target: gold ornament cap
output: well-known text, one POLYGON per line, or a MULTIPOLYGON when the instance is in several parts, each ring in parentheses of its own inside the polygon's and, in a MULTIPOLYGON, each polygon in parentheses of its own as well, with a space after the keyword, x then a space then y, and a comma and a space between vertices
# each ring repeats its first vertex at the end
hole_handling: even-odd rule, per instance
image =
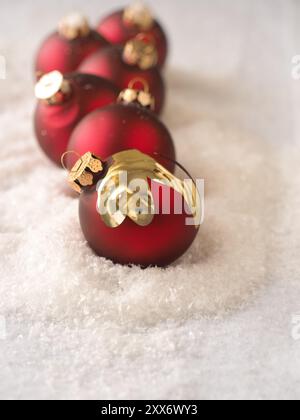
POLYGON ((69 40, 73 40, 78 38, 82 38, 88 36, 91 31, 89 23, 86 17, 79 13, 71 13, 63 18, 58 25, 58 33, 69 40))
POLYGON ((158 64, 158 52, 156 47, 154 38, 147 36, 149 35, 139 34, 138 36, 131 40, 126 43, 123 52, 123 59, 127 64, 132 65, 136 65, 142 70, 147 70, 154 67, 158 64))
POLYGON ((123 20, 125 24, 138 27, 142 31, 147 31, 152 28, 154 23, 154 19, 150 10, 140 1, 136 1, 131 5, 125 8, 123 15, 123 20))
MULTIPOLYGON (((78 193, 80 193, 85 189, 97 184, 97 182, 101 179, 104 167, 102 162, 100 158, 94 155, 90 152, 88 152, 79 159, 74 166, 70 172, 68 178, 68 182, 72 189, 78 193)), ((64 154, 61 161, 63 161, 66 154, 64 154)), ((71 151, 66 153, 72 153, 71 151)))
POLYGON ((42 76, 36 84, 35 87, 35 94, 36 98, 50 105, 58 105, 63 103, 70 96, 72 91, 70 82, 64 78, 63 74, 58 71, 53 71, 42 76))
POLYGON ((119 95, 118 99, 118 103, 122 103, 127 104, 135 103, 145 108, 147 108, 153 111, 155 110, 155 99, 150 92, 149 85, 144 79, 136 78, 129 83, 128 88, 123 90, 119 95), (143 86, 142 90, 135 88, 139 83, 143 86))

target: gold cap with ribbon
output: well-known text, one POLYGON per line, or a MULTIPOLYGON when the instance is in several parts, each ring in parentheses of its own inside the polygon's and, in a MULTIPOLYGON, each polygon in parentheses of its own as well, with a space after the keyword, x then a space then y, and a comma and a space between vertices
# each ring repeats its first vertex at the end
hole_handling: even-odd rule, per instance
POLYGON ((140 226, 147 226, 151 224, 156 213, 155 204, 150 181, 170 187, 179 193, 185 201, 192 213, 192 217, 197 221, 200 220, 201 208, 201 202, 198 190, 196 185, 193 181, 186 183, 171 173, 152 157, 134 149, 120 152, 115 154, 111 157, 109 166, 106 171, 105 175, 97 185, 98 198, 97 203, 97 210, 104 223, 109 227, 115 228, 121 225, 127 217, 140 226), (126 175, 123 180, 124 173, 126 175))
POLYGON ((140 34, 127 42, 124 47, 123 54, 123 59, 127 64, 132 65, 136 65, 142 70, 147 70, 154 67, 158 64, 158 52, 156 47, 154 38, 148 35, 144 34, 140 34))
POLYGON ((142 31, 148 31, 153 27, 154 21, 153 17, 151 12, 145 5, 138 1, 125 8, 123 15, 123 20, 125 24, 138 27, 142 31))
POLYGON ((64 78, 63 74, 58 71, 53 71, 42 76, 36 84, 35 87, 35 94, 36 98, 50 105, 58 105, 62 103, 70 96, 72 91, 70 82, 64 78))
POLYGON ((155 110, 155 99, 150 92, 149 85, 144 79, 140 78, 135 78, 129 83, 128 88, 123 90, 119 95, 118 100, 119 103, 129 104, 132 103, 136 103, 140 105, 153 111, 155 110), (137 88, 138 83, 142 85, 142 90, 137 88))
POLYGON ((91 30, 89 23, 86 17, 79 13, 73 13, 66 16, 59 22, 58 27, 58 33, 69 40, 73 40, 78 38, 82 38, 88 36, 91 30))

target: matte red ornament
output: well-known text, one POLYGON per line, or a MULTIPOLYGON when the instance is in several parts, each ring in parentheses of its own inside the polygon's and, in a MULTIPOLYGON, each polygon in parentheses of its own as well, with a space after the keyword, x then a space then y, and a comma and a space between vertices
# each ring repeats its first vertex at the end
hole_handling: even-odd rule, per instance
POLYGON ((159 70, 150 62, 154 63, 155 58, 152 54, 152 46, 144 42, 147 47, 151 48, 150 57, 142 54, 140 64, 129 64, 129 57, 133 52, 132 57, 137 57, 132 46, 133 39, 126 47, 114 46, 106 48, 92 55, 85 60, 80 67, 80 72, 85 73, 94 74, 112 81, 121 90, 127 88, 131 80, 136 78, 145 80, 149 86, 149 90, 155 99, 155 111, 158 115, 161 113, 165 100, 165 87, 164 82, 159 70), (125 53, 128 53, 125 58, 125 53))
MULTIPOLYGON (((121 218, 111 219, 110 215, 102 217, 99 212, 99 183, 104 183, 109 174, 116 155, 107 161, 101 163, 98 168, 94 165, 98 158, 88 153, 78 162, 71 172, 69 180, 75 190, 80 193, 79 214, 81 227, 85 238, 96 254, 123 265, 139 265, 143 267, 154 266, 165 267, 171 264, 183 255, 192 244, 199 230, 199 224, 187 224, 187 218, 191 218, 192 208, 187 205, 187 201, 182 194, 170 186, 161 184, 155 181, 151 185, 148 177, 149 186, 153 199, 153 204, 156 211, 152 218, 145 215, 143 219, 139 220, 139 214, 127 216, 121 218), (163 204, 166 197, 168 197, 169 211, 167 215, 163 210, 163 204), (176 204, 181 201, 186 206, 181 213, 176 210, 176 204), (89 166, 88 162, 91 157, 93 163, 89 166), (97 180, 98 187, 94 186, 97 180), (114 228, 110 224, 112 220, 114 228), (92 181, 88 182, 90 176, 92 181)), ((131 175, 130 162, 134 162, 133 171, 137 164, 135 160, 131 161, 131 156, 126 166, 129 176, 131 175)), ((118 154, 116 164, 123 168, 122 159, 122 154, 118 154)), ((128 159, 127 152, 125 152, 125 159, 128 159)), ((111 190, 113 197, 115 191, 111 190)))
POLYGON ((40 146, 47 156, 57 165, 61 165, 61 156, 67 149, 71 134, 78 123, 89 113, 97 109, 115 102, 118 94, 118 90, 111 82, 92 75, 87 75, 75 73, 64 76, 58 72, 51 72, 40 79, 36 86, 36 95, 39 100, 35 112, 34 123, 36 136, 40 146))
POLYGON ((59 25, 58 31, 50 35, 42 44, 36 56, 35 70, 37 78, 46 73, 56 70, 64 74, 76 71, 82 62, 91 54, 108 46, 109 44, 99 33, 89 27, 87 20, 80 15, 69 15, 61 21, 59 25))
MULTIPOLYGON (((137 225, 131 220, 127 218, 122 225, 114 229, 106 226, 97 212, 96 208, 97 204, 97 191, 85 191, 80 197, 80 203, 79 214, 81 227, 84 235, 87 241, 96 254, 111 260, 116 263, 124 265, 135 264, 143 267, 154 266, 164 267, 171 264, 179 258, 186 252, 193 242, 197 234, 198 230, 195 226, 186 226, 185 221, 188 214, 183 214, 179 215, 174 213, 174 196, 179 194, 170 189, 171 203, 171 214, 165 215, 161 213, 155 216, 154 220, 149 226, 143 227, 137 225)), ((155 198, 155 205, 158 205, 157 196, 155 198)), ((166 186, 161 189, 167 189, 166 186)))
POLYGON ((155 43, 159 55, 158 63, 161 68, 164 65, 168 54, 168 43, 166 35, 163 29, 157 20, 153 19, 148 9, 143 6, 138 6, 134 5, 122 10, 116 11, 103 19, 99 24, 98 28, 98 32, 112 44, 125 45, 127 41, 135 37, 142 32, 152 37, 155 43))
MULTIPOLYGON (((160 156, 170 159, 166 165, 171 172, 174 170, 175 152, 174 144, 171 136, 167 128, 154 113, 136 101, 128 103, 126 103, 127 92, 130 99, 133 92, 139 92, 132 89, 128 89, 120 94, 120 99, 124 102, 111 105, 95 111, 83 119, 73 132, 67 150, 76 152, 76 154, 82 155, 89 151, 105 160, 113 154, 130 149, 137 149, 144 153, 152 156, 157 155, 158 162, 161 160, 160 156)), ((70 168, 75 164, 75 157, 70 153, 67 158, 67 167, 70 168)), ((151 100, 146 98, 148 104, 151 100)), ((144 94, 148 92, 141 91, 144 94)))

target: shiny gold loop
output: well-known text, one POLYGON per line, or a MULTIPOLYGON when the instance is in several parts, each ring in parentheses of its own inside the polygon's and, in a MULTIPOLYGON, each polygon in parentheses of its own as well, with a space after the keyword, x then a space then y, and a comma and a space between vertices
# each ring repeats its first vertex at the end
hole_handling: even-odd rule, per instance
POLYGON ((150 91, 150 87, 148 83, 145 79, 137 77, 129 81, 128 88, 131 89, 135 90, 135 86, 138 82, 139 83, 143 85, 143 91, 149 93, 150 91))
POLYGON ((131 81, 128 88, 121 91, 116 102, 128 104, 133 103, 137 103, 143 107, 148 108, 154 111, 155 109, 155 99, 150 92, 150 88, 148 84, 145 80, 140 78, 136 78, 131 81), (135 86, 136 83, 141 83, 143 86, 143 90, 138 90, 135 86))
POLYGON ((68 171, 72 173, 72 170, 70 171, 69 170, 66 166, 64 162, 65 157, 70 154, 76 155, 77 158, 82 161, 82 157, 78 152, 74 151, 66 151, 61 157, 61 162, 62 168, 68 171))

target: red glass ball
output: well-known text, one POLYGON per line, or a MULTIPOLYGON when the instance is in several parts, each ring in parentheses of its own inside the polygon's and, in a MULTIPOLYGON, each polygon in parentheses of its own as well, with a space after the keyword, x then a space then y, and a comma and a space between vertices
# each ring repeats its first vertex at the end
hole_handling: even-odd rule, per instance
MULTIPOLYGON (((97 110, 86 117, 80 122, 72 134, 69 144, 68 149, 82 155, 89 151, 98 156, 102 159, 106 159, 116 153, 126 150, 133 149, 137 149, 146 154, 153 156, 157 154, 156 160, 160 161, 159 155, 171 160, 166 163, 166 158, 161 163, 171 171, 174 171, 175 151, 174 143, 168 130, 155 114, 148 110, 136 104, 114 104, 107 107, 97 110)), ((77 159, 75 155, 67 155, 67 163, 68 169, 72 167, 77 159)))
POLYGON ((142 79, 146 81, 149 87, 150 92, 155 99, 155 112, 159 114, 163 107, 165 99, 165 87, 164 82, 159 70, 155 67, 145 70, 141 70, 138 66, 125 63, 122 56, 123 52, 123 48, 118 46, 112 46, 104 49, 92 55, 85 60, 80 67, 80 71, 83 73, 94 74, 112 81, 121 90, 126 89, 133 79, 142 79))
POLYGON ((123 18, 124 10, 120 10, 108 16, 102 20, 99 24, 98 28, 98 32, 112 44, 123 45, 128 41, 136 36, 142 32, 154 38, 156 47, 157 47, 159 58, 159 66, 162 67, 165 63, 167 57, 168 51, 168 43, 166 35, 163 29, 160 24, 156 21, 154 21, 153 26, 148 31, 142 30, 137 26, 126 23, 123 18))
POLYGON ((39 101, 35 113, 34 121, 35 131, 38 142, 45 153, 56 165, 61 165, 61 156, 67 149, 71 134, 74 129, 81 119, 94 110, 105 106, 115 102, 118 94, 118 90, 111 82, 92 75, 76 74, 66 75, 64 79, 70 82, 71 90, 71 95, 64 103, 57 105, 52 105, 39 101))
POLYGON ((176 197, 180 194, 169 187, 156 184, 157 193, 152 189, 155 205, 159 210, 158 214, 154 216, 152 223, 146 227, 142 227, 134 223, 131 219, 127 218, 119 227, 111 228, 106 225, 97 211, 97 199, 98 195, 95 189, 85 191, 81 194, 79 211, 80 221, 83 233, 87 241, 96 254, 111 260, 116 263, 127 265, 131 264, 138 265, 143 267, 154 266, 164 267, 169 265, 179 258, 186 252, 193 242, 199 230, 198 226, 191 226, 186 224, 187 213, 175 214, 174 203, 176 197), (162 194, 168 189, 170 189, 170 214, 163 214, 160 206, 162 194))
POLYGON ((42 44, 37 54, 35 66, 35 70, 37 75, 48 73, 52 71, 57 70, 64 74, 76 71, 82 62, 91 54, 108 46, 109 44, 104 38, 95 31, 91 30, 87 36, 81 37, 71 40, 68 39, 56 32, 50 35, 42 44))

